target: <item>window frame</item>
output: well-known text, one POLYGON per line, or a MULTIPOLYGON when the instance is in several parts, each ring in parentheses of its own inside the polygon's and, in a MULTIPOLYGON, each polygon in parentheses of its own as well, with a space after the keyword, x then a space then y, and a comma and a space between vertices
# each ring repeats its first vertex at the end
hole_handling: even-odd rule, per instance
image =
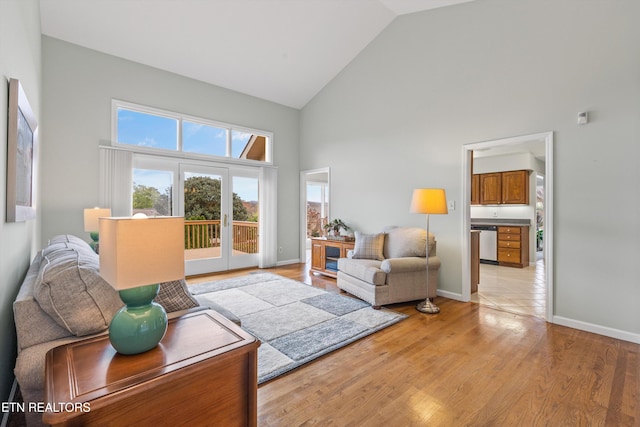
POLYGON ((164 156, 179 157, 185 159, 208 160, 221 161, 227 163, 250 165, 273 165, 273 152, 274 136, 273 132, 249 127, 202 118, 142 105, 116 99, 112 99, 111 112, 111 146, 140 153, 159 154, 164 156), (158 116, 176 120, 177 128, 177 139, 176 150, 140 146, 118 142, 118 109, 123 109, 139 113, 158 116), (215 155, 183 151, 183 121, 191 123, 214 127, 226 130, 226 156, 215 155), (265 161, 232 157, 232 136, 234 131, 262 136, 266 137, 265 148, 265 161))

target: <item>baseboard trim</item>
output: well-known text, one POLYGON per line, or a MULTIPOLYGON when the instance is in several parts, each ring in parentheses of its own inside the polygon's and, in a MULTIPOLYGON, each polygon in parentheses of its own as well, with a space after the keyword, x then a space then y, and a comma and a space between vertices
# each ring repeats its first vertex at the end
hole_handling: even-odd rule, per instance
MULTIPOLYGON (((17 380, 14 376, 14 378, 8 399, 8 401, 10 404, 14 402, 16 390, 17 390, 17 380)), ((11 412, 10 411, 4 413, 0 425, 0 427, 6 427, 8 423, 9 415, 10 417, 11 412)))
POLYGON ((604 326, 581 321, 560 316, 553 316, 552 322, 559 325, 597 334, 638 344, 640 344, 640 334, 630 332, 604 326))
POLYGON ((299 259, 292 259, 290 260, 278 261, 276 264, 278 267, 286 265, 302 263, 303 262, 299 259))
POLYGON ((437 291, 437 295, 443 297, 455 300, 462 302, 469 302, 464 300, 462 294, 452 292, 438 289, 437 291))

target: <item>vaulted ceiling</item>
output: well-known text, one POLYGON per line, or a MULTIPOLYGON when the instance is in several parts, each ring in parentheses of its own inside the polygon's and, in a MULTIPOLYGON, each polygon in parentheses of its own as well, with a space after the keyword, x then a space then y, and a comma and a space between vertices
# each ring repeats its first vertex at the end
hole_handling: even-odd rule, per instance
POLYGON ((126 0, 40 0, 42 34, 75 44, 295 108, 302 108, 389 24, 400 15, 467 2, 473 0, 126 0))

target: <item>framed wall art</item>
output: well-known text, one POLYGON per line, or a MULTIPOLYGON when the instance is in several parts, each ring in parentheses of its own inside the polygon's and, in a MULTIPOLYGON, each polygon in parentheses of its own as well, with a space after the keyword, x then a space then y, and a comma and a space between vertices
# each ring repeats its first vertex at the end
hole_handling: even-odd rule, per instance
POLYGON ((37 129, 38 125, 34 114, 19 80, 10 78, 9 85, 8 132, 7 161, 7 203, 6 222, 13 222, 26 221, 36 217, 36 179, 37 129))

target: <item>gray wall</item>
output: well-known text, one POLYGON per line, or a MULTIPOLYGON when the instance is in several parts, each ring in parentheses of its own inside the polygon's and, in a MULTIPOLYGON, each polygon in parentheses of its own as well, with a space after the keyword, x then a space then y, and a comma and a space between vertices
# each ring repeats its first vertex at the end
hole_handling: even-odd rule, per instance
POLYGON ((617 331, 640 343, 640 289, 637 285, 640 274, 640 192, 636 189, 640 179, 640 57, 638 53, 640 4, 637 0, 597 1, 567 0, 482 0, 399 17, 303 109, 301 120, 301 170, 331 166, 331 214, 363 231, 374 232, 389 224, 424 226, 425 217, 407 212, 413 187, 445 187, 449 200, 455 200, 458 208, 445 216, 431 216, 431 229, 436 235, 442 264, 439 288, 455 294, 462 294, 462 169, 464 144, 554 130, 555 153, 555 320, 617 331), (578 111, 590 111, 591 124, 576 126, 578 111))
POLYGON ((6 401, 9 395, 15 362, 16 343, 12 304, 32 258, 39 247, 41 210, 37 200, 38 212, 38 219, 16 223, 6 223, 7 108, 8 94, 8 79, 15 78, 20 80, 40 127, 40 146, 47 144, 42 135, 41 104, 41 53, 39 3, 37 0, 0 0, 0 197, 0 350, 0 401, 6 401))
POLYGON ((88 234, 83 231, 83 209, 98 204, 98 145, 111 139, 111 102, 113 98, 186 114, 274 132, 274 163, 278 168, 278 245, 283 247, 278 260, 298 259, 298 230, 288 224, 299 224, 298 196, 299 178, 298 158, 299 110, 293 109, 194 80, 43 36, 43 67, 44 121, 49 143, 42 152, 45 159, 43 166, 43 216, 42 233, 45 240, 58 233, 72 233, 89 240, 88 234))

